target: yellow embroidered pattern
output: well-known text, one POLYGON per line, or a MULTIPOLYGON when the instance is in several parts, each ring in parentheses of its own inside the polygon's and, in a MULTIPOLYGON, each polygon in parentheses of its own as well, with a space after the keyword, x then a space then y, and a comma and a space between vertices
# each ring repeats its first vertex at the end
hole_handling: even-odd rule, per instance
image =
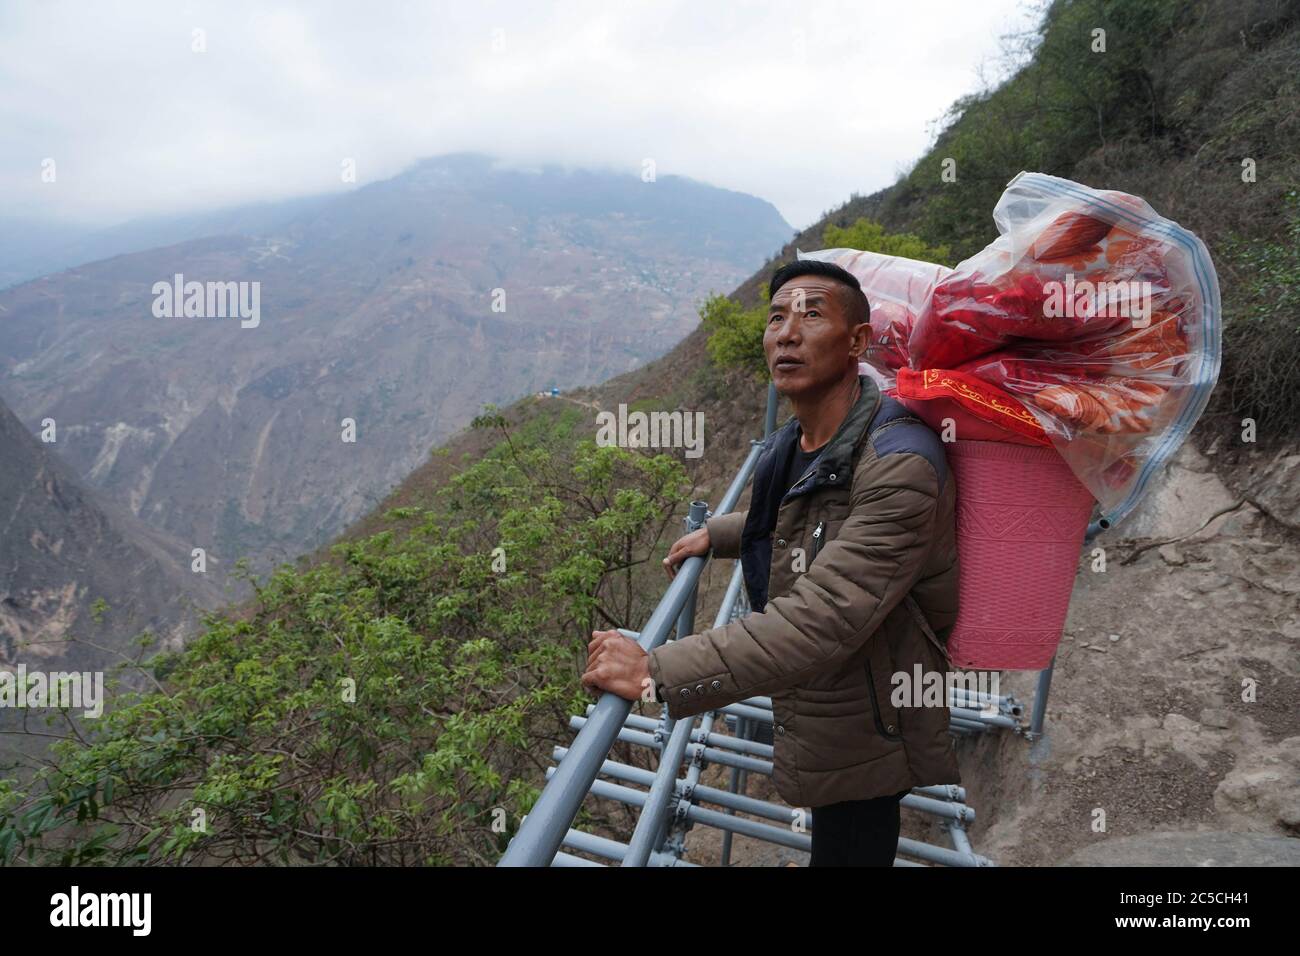
POLYGON ((947 377, 941 370, 927 369, 922 371, 922 382, 924 387, 941 387, 960 395, 997 413, 1026 423, 1039 432, 1043 431, 1042 426, 1032 414, 1022 406, 1013 406, 981 393, 963 381, 947 377))

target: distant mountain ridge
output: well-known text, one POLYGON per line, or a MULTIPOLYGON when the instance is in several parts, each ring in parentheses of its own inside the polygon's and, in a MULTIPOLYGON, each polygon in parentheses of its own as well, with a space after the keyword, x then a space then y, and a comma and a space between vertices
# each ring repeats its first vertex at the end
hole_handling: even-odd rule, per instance
POLYGON ((54 224, 26 219, 0 218, 0 289, 55 272, 107 258, 216 235, 255 234, 278 228, 293 218, 337 197, 326 195, 250 204, 208 212, 143 218, 104 228, 54 224))
POLYGON ((538 173, 503 167, 481 154, 460 153, 421 162, 400 176, 302 207, 256 234, 211 236, 95 262, 0 291, 0 393, 32 430, 47 416, 59 423, 59 451, 81 477, 154 527, 207 550, 220 570, 247 554, 263 567, 322 543, 362 514, 487 403, 503 403, 551 385, 566 388, 603 380, 662 354, 698 324, 697 306, 708 294, 733 288, 793 233, 769 202, 668 175, 648 183, 633 175, 543 167, 538 173), (155 318, 152 287, 179 274, 187 281, 259 283, 262 319, 256 328, 241 328, 237 318, 155 318), (343 440, 350 419, 356 441, 343 440))

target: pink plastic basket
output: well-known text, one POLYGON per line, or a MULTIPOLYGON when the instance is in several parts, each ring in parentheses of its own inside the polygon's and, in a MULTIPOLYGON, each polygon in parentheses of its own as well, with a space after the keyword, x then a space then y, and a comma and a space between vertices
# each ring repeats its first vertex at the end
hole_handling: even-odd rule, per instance
POLYGON ((1038 670, 1049 666, 1061 638, 1079 558, 1094 500, 1053 448, 984 441, 954 441, 947 446, 947 457, 957 482, 957 539, 960 565, 959 614, 947 646, 954 666, 966 669, 1038 670))

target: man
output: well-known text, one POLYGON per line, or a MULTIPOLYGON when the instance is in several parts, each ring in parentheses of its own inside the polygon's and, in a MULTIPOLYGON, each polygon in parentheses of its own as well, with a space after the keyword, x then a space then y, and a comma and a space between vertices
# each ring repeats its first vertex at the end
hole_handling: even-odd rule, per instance
POLYGON ((899 835, 899 802, 913 787, 960 782, 945 706, 894 706, 891 676, 947 671, 944 643, 956 619, 958 570, 954 520, 955 486, 938 436, 857 370, 869 340, 869 306, 855 277, 834 264, 802 259, 774 274, 763 350, 775 385, 790 401, 795 415, 774 435, 757 463, 748 511, 719 516, 674 543, 664 563, 670 577, 689 555, 740 558, 753 614, 660 647, 649 654, 616 631, 594 632, 583 684, 635 700, 651 685, 676 720, 752 697, 771 694, 774 714, 774 784, 787 804, 812 807, 812 865, 892 865, 899 835))

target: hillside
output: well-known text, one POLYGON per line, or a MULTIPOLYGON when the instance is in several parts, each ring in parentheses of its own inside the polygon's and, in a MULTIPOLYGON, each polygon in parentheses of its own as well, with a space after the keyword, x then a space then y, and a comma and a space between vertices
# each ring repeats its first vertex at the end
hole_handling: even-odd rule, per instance
MULTIPOLYGON (((203 575, 191 573, 188 548, 147 527, 128 514, 100 501, 49 448, 29 434, 16 417, 0 402, 0 556, 0 669, 12 670, 22 663, 31 671, 104 670, 167 649, 176 650, 197 622, 197 609, 216 607, 222 600, 221 591, 203 575), (146 631, 154 637, 149 649, 134 640, 146 631)), ((22 722, 16 711, 0 710, 0 729, 11 730, 22 722)), ((16 739, 0 737, 0 764, 16 739)), ((139 686, 138 675, 126 674, 126 686, 139 686)), ((41 726, 39 717, 33 717, 31 729, 41 726)))

